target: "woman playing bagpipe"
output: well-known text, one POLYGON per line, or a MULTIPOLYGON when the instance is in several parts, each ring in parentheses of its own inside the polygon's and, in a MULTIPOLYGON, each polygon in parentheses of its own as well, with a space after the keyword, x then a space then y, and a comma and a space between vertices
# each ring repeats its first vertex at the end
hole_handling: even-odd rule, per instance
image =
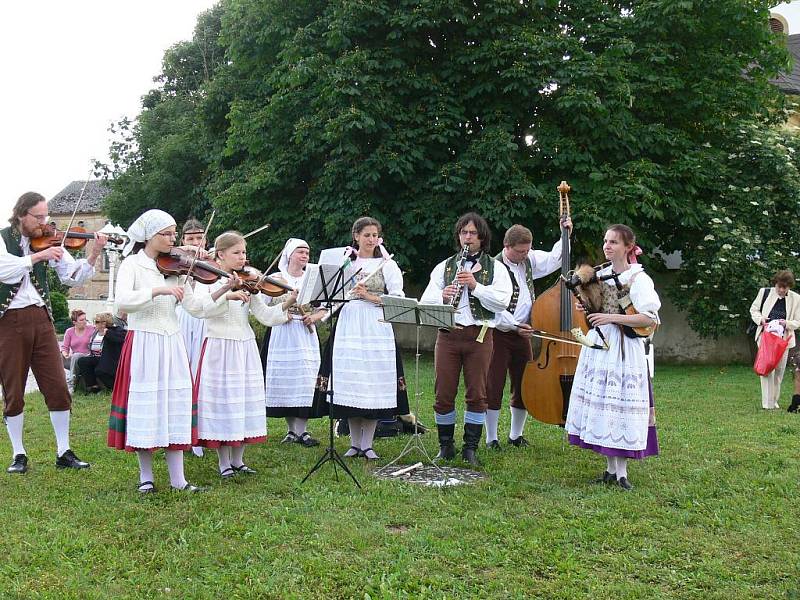
POLYGON ((329 382, 333 380, 333 403, 329 408, 334 418, 348 418, 352 446, 344 455, 350 457, 360 456, 376 461, 379 457, 372 447, 378 420, 391 418, 409 413, 407 394, 400 355, 396 346, 392 325, 384 322, 380 296, 384 293, 404 297, 402 272, 382 246, 380 222, 370 217, 361 217, 355 221, 351 231, 354 245, 346 249, 342 260, 353 261, 345 272, 348 277, 355 275, 356 284, 349 294, 352 299, 341 308, 338 320, 325 347, 315 394, 315 407, 321 409, 326 401, 329 382))
POLYGON ((207 285, 198 282, 193 289, 188 283, 185 288, 183 306, 193 316, 206 319, 206 336, 201 353, 194 386, 194 392, 198 409, 198 445, 218 450, 220 476, 225 480, 238 473, 254 474, 255 470, 245 465, 243 458, 245 445, 266 441, 266 422, 264 416, 264 385, 259 355, 254 333, 248 319, 251 312, 263 325, 272 326, 286 322, 288 318, 287 309, 295 302, 296 290, 288 295, 281 305, 267 306, 262 293, 250 295, 245 289, 236 289, 242 283, 236 273, 244 268, 246 263, 246 242, 239 232, 227 231, 215 239, 216 260, 220 268, 232 276, 207 285))
POLYGON ((583 301, 580 306, 589 313, 586 318, 594 328, 588 334, 589 340, 598 346, 604 345, 597 329, 601 331, 609 349, 582 348, 571 392, 565 428, 570 443, 596 452, 607 457, 607 467, 599 482, 615 483, 625 490, 633 488, 627 477, 627 462, 629 458, 639 459, 658 454, 658 445, 655 427, 652 388, 644 337, 659 323, 658 312, 661 304, 652 280, 637 261, 636 255, 642 251, 636 246, 634 232, 626 225, 612 225, 605 234, 603 249, 606 259, 611 263, 596 271, 591 267, 579 269, 576 273, 580 281, 572 283, 580 289, 583 301))
POLYGON ((128 331, 122 350, 113 388, 111 415, 109 421, 108 446, 137 453, 140 470, 139 492, 154 493, 152 459, 154 450, 164 448, 172 488, 194 492, 202 489, 187 482, 184 475, 183 451, 190 449, 196 433, 193 423, 192 377, 188 357, 175 310, 175 305, 183 299, 184 287, 177 277, 164 275, 158 269, 156 257, 173 249, 176 236, 176 224, 174 219, 164 211, 153 209, 142 214, 128 229, 129 242, 123 250, 125 257, 118 271, 115 293, 115 309, 129 314, 128 331))
MULTIPOLYGON (((314 389, 320 365, 319 341, 315 324, 328 312, 323 308, 312 311, 294 305, 290 310, 290 320, 267 329, 262 345, 262 360, 265 372, 266 410, 268 417, 284 417, 287 423, 287 435, 281 440, 285 443, 297 443, 307 447, 316 446, 320 443, 307 432, 308 419, 315 416, 313 410, 314 389)), ((278 268, 279 274, 288 285, 295 289, 301 288, 311 249, 303 239, 290 238, 286 242, 281 254, 278 268)), ((286 298, 282 296, 273 300, 282 303, 286 298)))

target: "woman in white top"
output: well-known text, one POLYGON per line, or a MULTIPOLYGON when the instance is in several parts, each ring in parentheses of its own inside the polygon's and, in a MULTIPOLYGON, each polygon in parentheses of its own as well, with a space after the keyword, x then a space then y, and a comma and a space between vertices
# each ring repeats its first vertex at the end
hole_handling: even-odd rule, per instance
MULTIPOLYGON (((265 369, 266 404, 268 417, 284 417, 287 422, 288 431, 282 442, 287 443, 297 443, 307 447, 316 446, 320 443, 307 432, 307 419, 317 416, 313 412, 313 401, 315 384, 320 365, 319 341, 315 324, 327 311, 323 308, 311 311, 295 305, 290 311, 290 321, 267 330, 262 345, 262 359, 265 369)), ((279 274, 293 289, 300 289, 310 254, 310 248, 304 240, 291 238, 286 242, 279 261, 279 274)), ((274 300, 282 301, 283 297, 274 300)))
POLYGON ((296 291, 291 293, 281 305, 267 306, 262 294, 251 295, 245 290, 234 290, 242 283, 236 273, 246 265, 246 242, 239 232, 222 233, 215 241, 216 260, 221 269, 231 274, 231 277, 208 285, 197 283, 193 290, 187 284, 183 306, 194 317, 206 319, 206 337, 200 357, 195 385, 196 400, 198 407, 198 445, 218 450, 220 477, 227 479, 238 473, 256 474, 243 460, 245 445, 266 441, 266 419, 264 409, 264 383, 255 335, 248 321, 250 312, 266 326, 282 324, 288 320, 287 310, 296 300, 296 291))
POLYGON ((333 391, 332 417, 349 419, 351 446, 344 456, 362 456, 372 461, 379 458, 372 446, 378 420, 408 414, 408 399, 401 361, 391 325, 381 321, 383 317, 381 294, 404 296, 402 274, 397 264, 388 255, 382 245, 380 222, 370 217, 363 217, 356 220, 352 228, 353 246, 345 251, 352 262, 346 272, 347 277, 357 273, 351 295, 354 299, 344 305, 326 346, 315 396, 315 404, 323 403, 331 378, 333 391), (364 279, 375 273, 365 284, 364 279))
MULTIPOLYGON (((587 315, 589 323, 602 331, 608 343, 608 350, 582 348, 574 376, 565 428, 570 443, 606 456, 607 468, 598 482, 615 483, 625 490, 633 488, 627 478, 627 460, 657 455, 659 451, 656 432, 652 388, 645 339, 625 331, 622 326, 642 328, 658 324, 661 303, 653 282, 636 260, 637 248, 633 231, 625 225, 612 225, 605 234, 603 252, 611 265, 599 271, 598 276, 616 273, 623 289, 618 293, 614 279, 602 280, 599 285, 605 286, 603 311, 587 315), (637 314, 624 314, 618 301, 620 294, 629 296, 637 314)), ((593 329, 587 334, 592 344, 600 341, 597 331, 593 329)))
MULTIPOLYGON (((175 309, 190 363, 192 376, 196 377, 198 363, 203 342, 205 338, 205 320, 196 318, 183 309, 182 304, 178 304, 175 309)), ((211 257, 206 251, 205 229, 202 223, 194 218, 189 218, 184 224, 181 230, 181 247, 191 251, 199 251, 199 258, 206 260, 211 257)), ((192 451, 195 456, 203 457, 203 448, 198 446, 193 446, 192 451)))
POLYGON ((129 243, 122 252, 126 256, 118 271, 115 294, 116 311, 129 313, 128 330, 121 354, 114 385, 108 435, 108 446, 137 453, 140 470, 139 492, 154 493, 152 455, 154 450, 164 447, 172 488, 194 492, 203 489, 186 482, 183 466, 183 451, 190 448, 196 436, 192 395, 192 380, 188 359, 174 306, 184 298, 184 285, 174 276, 165 277, 158 269, 156 259, 160 253, 170 252, 176 238, 176 223, 170 215, 160 210, 148 210, 128 228, 129 243))

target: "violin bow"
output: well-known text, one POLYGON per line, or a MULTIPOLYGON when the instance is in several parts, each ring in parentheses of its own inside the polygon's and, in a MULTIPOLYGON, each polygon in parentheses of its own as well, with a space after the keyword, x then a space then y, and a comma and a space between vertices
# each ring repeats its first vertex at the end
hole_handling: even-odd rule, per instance
MULTIPOLYGON (((188 280, 192 272, 196 262, 199 255, 199 249, 194 254, 185 278, 184 283, 188 280)), ((214 209, 207 223, 203 236, 204 244, 207 239, 207 234, 214 219, 216 210, 214 209)))
POLYGON ((268 223, 242 236, 244 240, 245 239, 270 227, 271 225, 272 224, 268 223))
POLYGON ((95 169, 91 168, 81 191, 75 205, 72 215, 68 224, 64 231, 64 233, 60 247, 64 250, 67 237, 67 233, 73 224, 79 207, 92 174, 93 174, 94 170, 95 169))

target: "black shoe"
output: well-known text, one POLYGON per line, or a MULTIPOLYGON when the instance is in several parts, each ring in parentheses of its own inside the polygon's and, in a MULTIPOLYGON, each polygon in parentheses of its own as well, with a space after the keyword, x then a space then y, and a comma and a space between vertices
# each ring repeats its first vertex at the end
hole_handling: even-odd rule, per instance
POLYGON ((281 443, 294 443, 298 441, 299 437, 293 432, 292 431, 288 431, 284 438, 281 441, 281 443))
POLYGON ((518 438, 514 439, 508 438, 508 444, 517 447, 526 447, 530 445, 528 441, 521 434, 518 438))
POLYGON ((156 493, 156 490, 152 481, 145 481, 138 484, 137 489, 139 493, 143 495, 156 493))
POLYGON ((18 454, 14 456, 13 461, 10 466, 6 469, 6 472, 12 474, 25 474, 28 470, 27 463, 28 465, 28 457, 24 454, 18 454))
POLYGON ((455 458, 456 454, 454 443, 454 437, 455 425, 453 424, 449 425, 437 424, 437 430, 440 449, 434 460, 451 460, 455 458))
POLYGON ((228 480, 232 478, 236 475, 236 472, 233 467, 229 467, 220 472, 220 477, 224 480, 228 480))
POLYGON ((463 436, 464 444, 462 448, 462 459, 471 465, 476 467, 481 465, 476 453, 483 428, 482 424, 465 423, 463 436))
POLYGON ((791 403, 787 409, 788 412, 793 413, 797 413, 800 408, 800 394, 793 395, 791 403))
POLYGON ((633 489, 633 487, 626 477, 622 477, 617 480, 617 485, 624 490, 629 491, 633 489))
POLYGON ((55 466, 60 469, 68 468, 75 469, 85 469, 90 467, 89 463, 80 460, 71 449, 69 449, 56 459, 55 466))
POLYGON ((204 492, 209 488, 194 485, 187 482, 183 488, 171 488, 175 491, 182 491, 191 493, 204 492))
POLYGON ((249 475, 253 475, 257 474, 257 471, 244 464, 240 466, 232 466, 232 469, 237 473, 249 475))
POLYGON ((369 448, 361 450, 360 456, 364 458, 369 461, 379 460, 380 456, 375 452, 373 448, 369 448))
POLYGON ((492 440, 491 442, 487 443, 487 448, 490 449, 497 451, 502 451, 502 448, 498 440, 492 440))
POLYGON ((616 474, 612 474, 605 470, 601 477, 597 478, 592 481, 593 483, 604 484, 609 484, 616 483, 617 479, 616 474))
POLYGON ((308 432, 304 432, 304 433, 296 437, 295 442, 300 444, 306 447, 312 447, 319 446, 320 442, 316 439, 311 436, 308 432))
POLYGON ((357 447, 353 446, 349 446, 351 447, 345 452, 343 456, 349 458, 354 458, 359 457, 361 453, 361 449, 357 447))

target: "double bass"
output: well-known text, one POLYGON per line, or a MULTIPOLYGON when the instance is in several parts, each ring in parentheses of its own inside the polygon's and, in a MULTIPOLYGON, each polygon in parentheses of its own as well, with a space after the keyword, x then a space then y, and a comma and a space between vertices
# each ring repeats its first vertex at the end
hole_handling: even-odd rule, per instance
POLYGON ((534 418, 545 423, 564 426, 580 349, 573 341, 568 341, 572 336, 571 330, 577 326, 585 334, 589 328, 584 315, 576 308, 572 293, 565 284, 570 268, 569 230, 562 224, 570 215, 569 196, 570 186, 564 180, 557 188, 559 195, 559 215, 561 223, 561 240, 562 256, 561 277, 532 303, 530 325, 536 330, 557 334, 541 340, 540 350, 526 366, 523 376, 521 394, 525 407, 534 418), (559 342, 557 338, 565 339, 559 342))

